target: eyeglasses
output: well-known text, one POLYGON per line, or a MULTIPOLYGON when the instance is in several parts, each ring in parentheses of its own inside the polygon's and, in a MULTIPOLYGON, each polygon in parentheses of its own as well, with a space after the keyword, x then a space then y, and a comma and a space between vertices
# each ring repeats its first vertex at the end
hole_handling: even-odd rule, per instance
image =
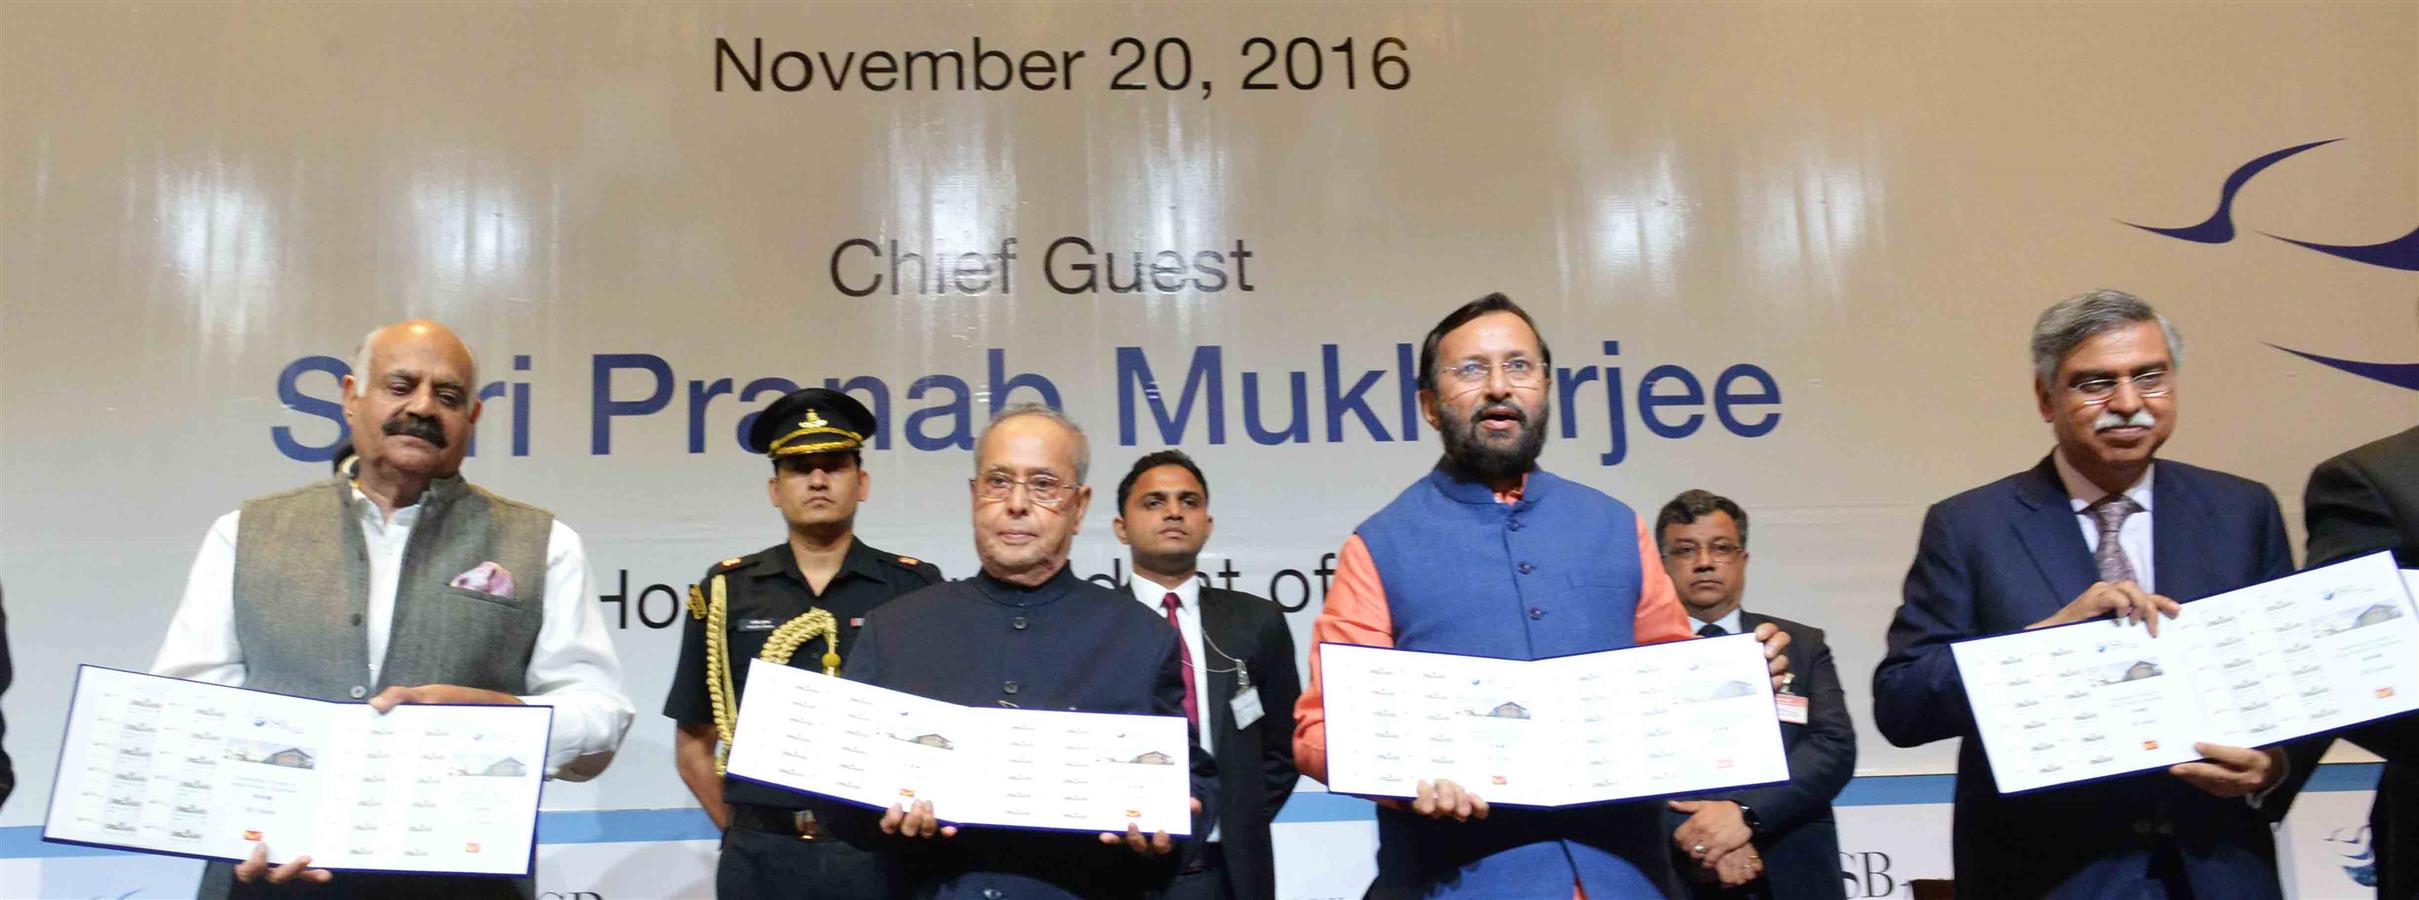
POLYGON ((2168 394, 2173 388, 2167 381, 2172 377, 2172 371, 2162 369, 2132 375, 2109 378, 2095 378, 2070 385, 2069 390, 2079 396, 2086 405, 2105 404, 2113 398, 2120 385, 2130 382, 2139 396, 2146 397, 2159 397, 2168 394))
POLYGON ((1024 487, 1031 502, 1044 507, 1056 508, 1072 495, 1076 486, 1060 481, 1055 475, 1037 474, 1023 479, 1013 478, 1004 473, 993 472, 970 480, 980 499, 986 502, 1004 502, 1018 486, 1024 487))
POLYGON ((1479 361, 1472 361, 1444 369, 1444 373, 1466 387, 1475 387, 1486 381, 1491 371, 1500 370, 1508 382, 1517 387, 1533 387, 1542 380, 1544 370, 1542 366, 1525 357, 1509 359, 1495 364, 1479 361))
POLYGON ((1675 543, 1664 552, 1665 558, 1676 561, 1693 559, 1702 551, 1710 554, 1714 561, 1720 563, 1734 562, 1744 551, 1743 547, 1726 541, 1717 541, 1710 544, 1701 546, 1692 542, 1675 543))

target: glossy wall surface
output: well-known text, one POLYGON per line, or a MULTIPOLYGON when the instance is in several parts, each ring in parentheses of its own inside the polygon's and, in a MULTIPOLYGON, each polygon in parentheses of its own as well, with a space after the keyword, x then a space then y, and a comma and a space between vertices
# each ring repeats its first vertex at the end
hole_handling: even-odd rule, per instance
MULTIPOLYGON (((870 543, 971 573, 965 446, 996 402, 1054 398, 1089 429, 1103 493, 1136 455, 1181 445, 1208 470, 1219 528, 1204 567, 1287 603, 1306 636, 1329 552, 1437 455, 1407 403, 1407 347, 1459 302, 1501 289, 1538 314, 1561 371, 1547 466, 1652 512, 1690 486, 1736 497, 1755 521, 1748 606, 1827 627, 1861 724, 1864 774, 1945 773, 1951 746, 1894 750, 1871 732, 1866 686, 1927 504, 2036 462, 2051 443, 2027 385, 2026 331, 2042 307, 2087 287, 2123 287, 2162 306, 2188 340, 2172 456, 2266 481, 2298 528, 2301 481, 2320 458, 2411 424, 2419 379, 2384 364, 2419 361, 2419 252, 2390 244, 2419 221, 2419 5, 1012 5, 113 5, 0 8, 0 562, 19 677, 5 704, 22 782, 6 823, 38 822, 73 664, 147 665, 206 526, 243 499, 321 477, 338 434, 335 379, 364 330, 408 315, 442 318, 467 337, 495 390, 467 474, 503 494, 549 507, 586 538, 640 719, 612 772, 547 792, 553 809, 680 807, 661 707, 678 638, 677 598, 708 564, 781 538, 738 429, 781 385, 838 379, 887 410, 861 533, 870 543), (2234 170, 2273 151, 2332 140, 2280 159, 2219 200, 2234 170)), ((1077 542, 1077 571, 1124 577, 1105 499, 1077 542)))

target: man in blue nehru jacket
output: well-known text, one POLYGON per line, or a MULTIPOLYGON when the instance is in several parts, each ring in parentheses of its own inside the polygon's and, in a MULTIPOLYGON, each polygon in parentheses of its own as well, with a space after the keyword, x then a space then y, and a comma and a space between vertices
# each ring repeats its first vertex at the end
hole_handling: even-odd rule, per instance
MULTIPOLYGON (((1535 466, 1550 424, 1551 354, 1526 312, 1500 293, 1462 305, 1429 332, 1421 349, 1419 395, 1426 420, 1443 441, 1444 458, 1389 505, 1362 523, 1340 552, 1337 572, 1314 628, 1309 683, 1298 702, 1294 749, 1299 770, 1325 781, 1327 748, 1319 641, 1524 660, 1594 652, 1695 636, 1644 521, 1629 507, 1585 485, 1559 478, 1535 466)), ((1378 812, 1379 850, 1372 898, 1444 896, 1530 900, 1672 896, 1680 889, 1666 850, 1661 801, 1637 801, 1548 810, 1491 809, 1475 791, 1441 778, 1422 782, 1412 803, 1384 802, 1378 812)), ((1755 629, 1776 674, 1785 667, 1786 636, 1770 623, 1755 629)))

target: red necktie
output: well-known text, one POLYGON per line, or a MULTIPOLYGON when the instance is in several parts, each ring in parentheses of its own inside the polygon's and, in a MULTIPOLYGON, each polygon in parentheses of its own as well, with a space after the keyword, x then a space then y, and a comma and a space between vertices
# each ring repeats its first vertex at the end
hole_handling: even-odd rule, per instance
POLYGON ((1177 611, 1181 604, 1179 596, 1172 591, 1163 596, 1162 602, 1169 624, 1177 629, 1179 637, 1178 643, 1184 688, 1183 697, 1183 706, 1188 722, 1198 728, 1199 722, 1196 699, 1193 682, 1193 663, 1189 651, 1189 644, 1184 638, 1177 611))

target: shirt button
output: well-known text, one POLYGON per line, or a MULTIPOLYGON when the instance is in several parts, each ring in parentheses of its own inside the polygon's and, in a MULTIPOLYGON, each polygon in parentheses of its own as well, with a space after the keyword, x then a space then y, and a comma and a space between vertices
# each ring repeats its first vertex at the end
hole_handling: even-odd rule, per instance
POLYGON ((1532 572, 1533 568, 1531 564, 1525 561, 1518 564, 1517 569, 1522 574, 1528 574, 1532 572))
POLYGON ((1003 693, 1013 695, 1019 691, 1019 685, 1014 681, 1008 681, 1003 684, 1002 689, 1003 693))
POLYGON ((1017 630, 1026 630, 1029 624, 1028 620, 1022 616, 1018 616, 1012 619, 1011 624, 1012 629, 1017 630))
POLYGON ((1512 531, 1516 531, 1520 530, 1522 526, 1520 521, 1516 519, 1508 520, 1507 528, 1512 531))
POLYGON ((997 889, 993 888, 986 888, 981 895, 988 900, 1001 900, 1005 895, 997 889))
POLYGON ((355 685, 349 691, 349 696, 354 699, 363 699, 367 694, 367 689, 365 686, 355 685))
POLYGON ((363 625, 363 616, 358 613, 350 615, 350 624, 357 627, 363 625))
POLYGON ((1529 617, 1533 620, 1540 620, 1544 616, 1545 612, 1542 608, 1537 607, 1533 607, 1528 610, 1529 617))

